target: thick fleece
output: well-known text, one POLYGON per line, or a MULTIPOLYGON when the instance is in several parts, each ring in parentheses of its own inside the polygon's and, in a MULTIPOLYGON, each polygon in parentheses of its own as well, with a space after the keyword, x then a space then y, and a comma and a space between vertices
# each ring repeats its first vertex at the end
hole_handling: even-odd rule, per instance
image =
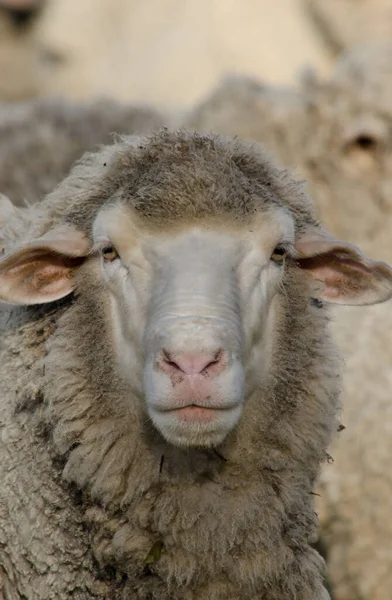
MULTIPOLYGON (((294 261, 290 262, 279 297, 280 307, 269 375, 247 402, 240 423, 218 450, 182 450, 168 445, 146 420, 138 399, 126 394, 116 373, 105 310, 106 298, 87 262, 81 267, 76 295, 57 304, 10 310, 1 365, 0 512, 0 569, 6 599, 103 598, 169 600, 328 600, 322 581, 323 562, 310 545, 317 537, 317 520, 313 504, 312 487, 337 424, 339 380, 337 355, 330 341, 327 309, 309 302, 309 281, 294 261)), ((129 139, 84 158, 68 178, 40 205, 26 235, 36 237, 58 223, 71 222, 89 234, 96 212, 115 197, 129 203, 146 223, 161 227, 207 216, 242 222, 273 203, 283 206, 294 216, 297 234, 309 225, 318 226, 310 203, 301 186, 256 146, 211 136, 164 131, 145 140, 129 139)))

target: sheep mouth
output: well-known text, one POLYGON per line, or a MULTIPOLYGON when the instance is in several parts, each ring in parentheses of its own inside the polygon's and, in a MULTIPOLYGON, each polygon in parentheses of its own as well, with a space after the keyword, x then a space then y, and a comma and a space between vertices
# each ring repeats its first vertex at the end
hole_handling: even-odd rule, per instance
POLYGON ((201 403, 192 403, 175 407, 155 408, 156 417, 176 422, 179 425, 195 424, 202 425, 206 425, 228 420, 231 421, 234 414, 241 410, 241 406, 237 403, 229 405, 219 406, 213 406, 201 403))
POLYGON ((185 410, 203 410, 210 411, 218 413, 232 410, 238 407, 238 402, 227 403, 223 404, 212 404, 207 402, 199 401, 195 401, 189 402, 182 402, 175 405, 167 405, 155 406, 154 409, 162 413, 180 413, 185 410))
POLYGON ((231 411, 235 407, 214 407, 196 404, 191 404, 178 408, 170 409, 163 412, 169 413, 182 421, 191 421, 208 422, 218 417, 223 412, 231 411))
POLYGON ((150 407, 149 414, 155 426, 169 443, 179 447, 215 447, 223 442, 226 436, 237 424, 242 413, 242 403, 237 403, 218 407, 199 403, 191 403, 173 408, 162 410, 150 407))

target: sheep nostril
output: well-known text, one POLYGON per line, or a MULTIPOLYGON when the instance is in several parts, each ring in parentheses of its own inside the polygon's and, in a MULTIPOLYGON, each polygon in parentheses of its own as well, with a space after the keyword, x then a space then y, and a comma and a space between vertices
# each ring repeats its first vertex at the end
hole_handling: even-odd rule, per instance
POLYGON ((227 362, 225 359, 225 354, 223 350, 219 350, 213 353, 204 351, 192 352, 170 352, 163 350, 158 361, 159 368, 167 373, 182 373, 186 375, 197 375, 201 374, 205 375, 216 374, 223 369, 227 362))
POLYGON ((176 363, 174 361, 168 360, 164 360, 165 364, 170 368, 174 370, 182 371, 181 367, 176 363))
POLYGON ((214 368, 215 365, 218 365, 223 362, 223 350, 219 350, 215 355, 214 359, 209 362, 203 369, 201 372, 206 373, 210 371, 214 368))

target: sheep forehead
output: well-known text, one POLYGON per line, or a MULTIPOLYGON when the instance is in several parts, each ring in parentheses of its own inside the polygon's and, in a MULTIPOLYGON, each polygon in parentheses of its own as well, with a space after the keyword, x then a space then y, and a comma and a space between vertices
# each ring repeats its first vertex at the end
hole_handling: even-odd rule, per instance
POLYGON ((151 258, 156 255, 169 253, 178 239, 182 240, 183 247, 192 248, 201 236, 207 245, 220 245, 221 250, 226 250, 228 254, 244 249, 257 248, 261 255, 268 256, 275 245, 281 242, 293 243, 295 231, 294 219, 285 208, 276 206, 271 207, 256 214, 251 222, 247 224, 226 220, 210 218, 189 223, 182 223, 150 228, 143 223, 133 209, 122 204, 118 204, 101 209, 96 218, 93 228, 93 234, 95 241, 110 241, 125 259, 138 252, 146 257, 151 258))
MULTIPOLYGON (((134 205, 138 213, 149 221, 167 222, 183 218, 188 220, 194 217, 233 215, 237 220, 249 221, 254 212, 267 205, 285 205, 292 211, 302 196, 296 181, 290 177, 287 171, 276 166, 273 158, 259 146, 242 141, 220 138, 215 135, 205 135, 180 131, 175 133, 159 132, 142 141, 136 152, 133 144, 126 140, 118 147, 110 171, 110 181, 118 180, 117 196, 134 205)), ((301 212, 306 207, 304 201, 301 212)))
POLYGON ((52 219, 65 219, 81 229, 89 232, 98 212, 109 203, 121 202, 134 208, 140 218, 150 225, 169 225, 182 221, 188 224, 192 219, 217 218, 238 221, 249 225, 255 213, 271 206, 284 206, 292 214, 299 230, 317 223, 314 208, 304 189, 304 185, 286 169, 278 166, 274 159, 259 145, 237 140, 222 138, 215 134, 206 135, 186 132, 168 133, 164 131, 152 134, 137 141, 124 137, 121 142, 105 148, 96 154, 87 154, 58 188, 46 198, 45 207, 52 219))

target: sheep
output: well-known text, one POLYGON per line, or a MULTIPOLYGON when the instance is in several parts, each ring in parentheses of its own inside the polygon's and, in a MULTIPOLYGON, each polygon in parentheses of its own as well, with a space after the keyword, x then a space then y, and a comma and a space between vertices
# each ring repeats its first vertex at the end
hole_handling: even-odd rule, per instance
MULTIPOLYGON (((391 176, 391 141, 390 124, 392 117, 391 105, 392 97, 392 72, 391 67, 392 43, 386 42, 377 44, 366 44, 342 56, 329 82, 324 83, 312 78, 304 83, 304 94, 307 107, 307 127, 302 139, 302 157, 303 171, 312 181, 312 192, 320 208, 321 216, 334 231, 356 243, 367 243, 386 226, 389 216, 391 176)), ((380 245, 378 240, 377 247, 372 243, 372 251, 389 254, 389 243, 380 245)))
POLYGON ((384 39, 391 39, 392 30, 391 17, 392 5, 391 0, 364 0, 356 4, 354 11, 351 0, 330 0, 326 2, 322 0, 302 0, 305 9, 315 25, 324 42, 331 52, 336 55, 343 51, 351 49, 359 44, 384 39))
POLYGON ((15 204, 34 203, 52 190, 67 174, 74 161, 81 157, 84 152, 100 144, 110 143, 113 133, 147 133, 163 123, 164 117, 154 110, 147 107, 129 106, 107 100, 102 100, 84 104, 59 99, 30 100, 16 105, 0 104, 0 191, 15 204))
MULTIPOLYGON (((298 173, 310 179, 309 188, 319 214, 333 233, 359 245, 376 258, 392 259, 391 231, 392 143, 392 75, 391 71, 392 43, 384 42, 377 44, 366 44, 344 54, 338 62, 330 80, 324 82, 311 75, 304 77, 299 91, 291 95, 285 91, 248 81, 247 85, 239 79, 226 82, 188 116, 189 126, 261 141, 286 164, 296 165, 298 173)), ((390 312, 387 305, 381 305, 371 310, 366 307, 356 310, 345 308, 334 316, 334 336, 346 361, 343 384, 343 422, 346 427, 330 449, 335 463, 324 465, 315 504, 321 518, 322 534, 327 550, 328 568, 337 600, 389 600, 392 581, 390 498, 392 493, 392 478, 389 474, 391 403, 390 399, 392 358, 390 339, 390 312)))
POLYGON ((246 140, 262 141, 267 149, 278 156, 283 163, 291 163, 298 150, 298 141, 306 124, 306 113, 303 94, 301 90, 288 87, 280 87, 260 82, 251 77, 242 75, 230 75, 223 78, 207 97, 189 111, 182 117, 182 121, 186 127, 205 132, 212 131, 226 135, 231 135, 235 134, 246 140))
POLYGON ((329 335, 328 303, 374 304, 392 297, 392 268, 364 257, 355 247, 332 237, 320 224, 301 185, 257 145, 212 135, 163 130, 145 137, 131 136, 84 157, 53 192, 29 210, 31 217, 17 245, 12 240, 0 262, 0 298, 9 308, 0 371, 1 400, 0 405, 0 569, 6 598, 120 598, 167 600, 291 599, 328 600, 322 581, 323 561, 310 546, 318 531, 311 490, 329 444, 338 426, 340 360, 329 335))

